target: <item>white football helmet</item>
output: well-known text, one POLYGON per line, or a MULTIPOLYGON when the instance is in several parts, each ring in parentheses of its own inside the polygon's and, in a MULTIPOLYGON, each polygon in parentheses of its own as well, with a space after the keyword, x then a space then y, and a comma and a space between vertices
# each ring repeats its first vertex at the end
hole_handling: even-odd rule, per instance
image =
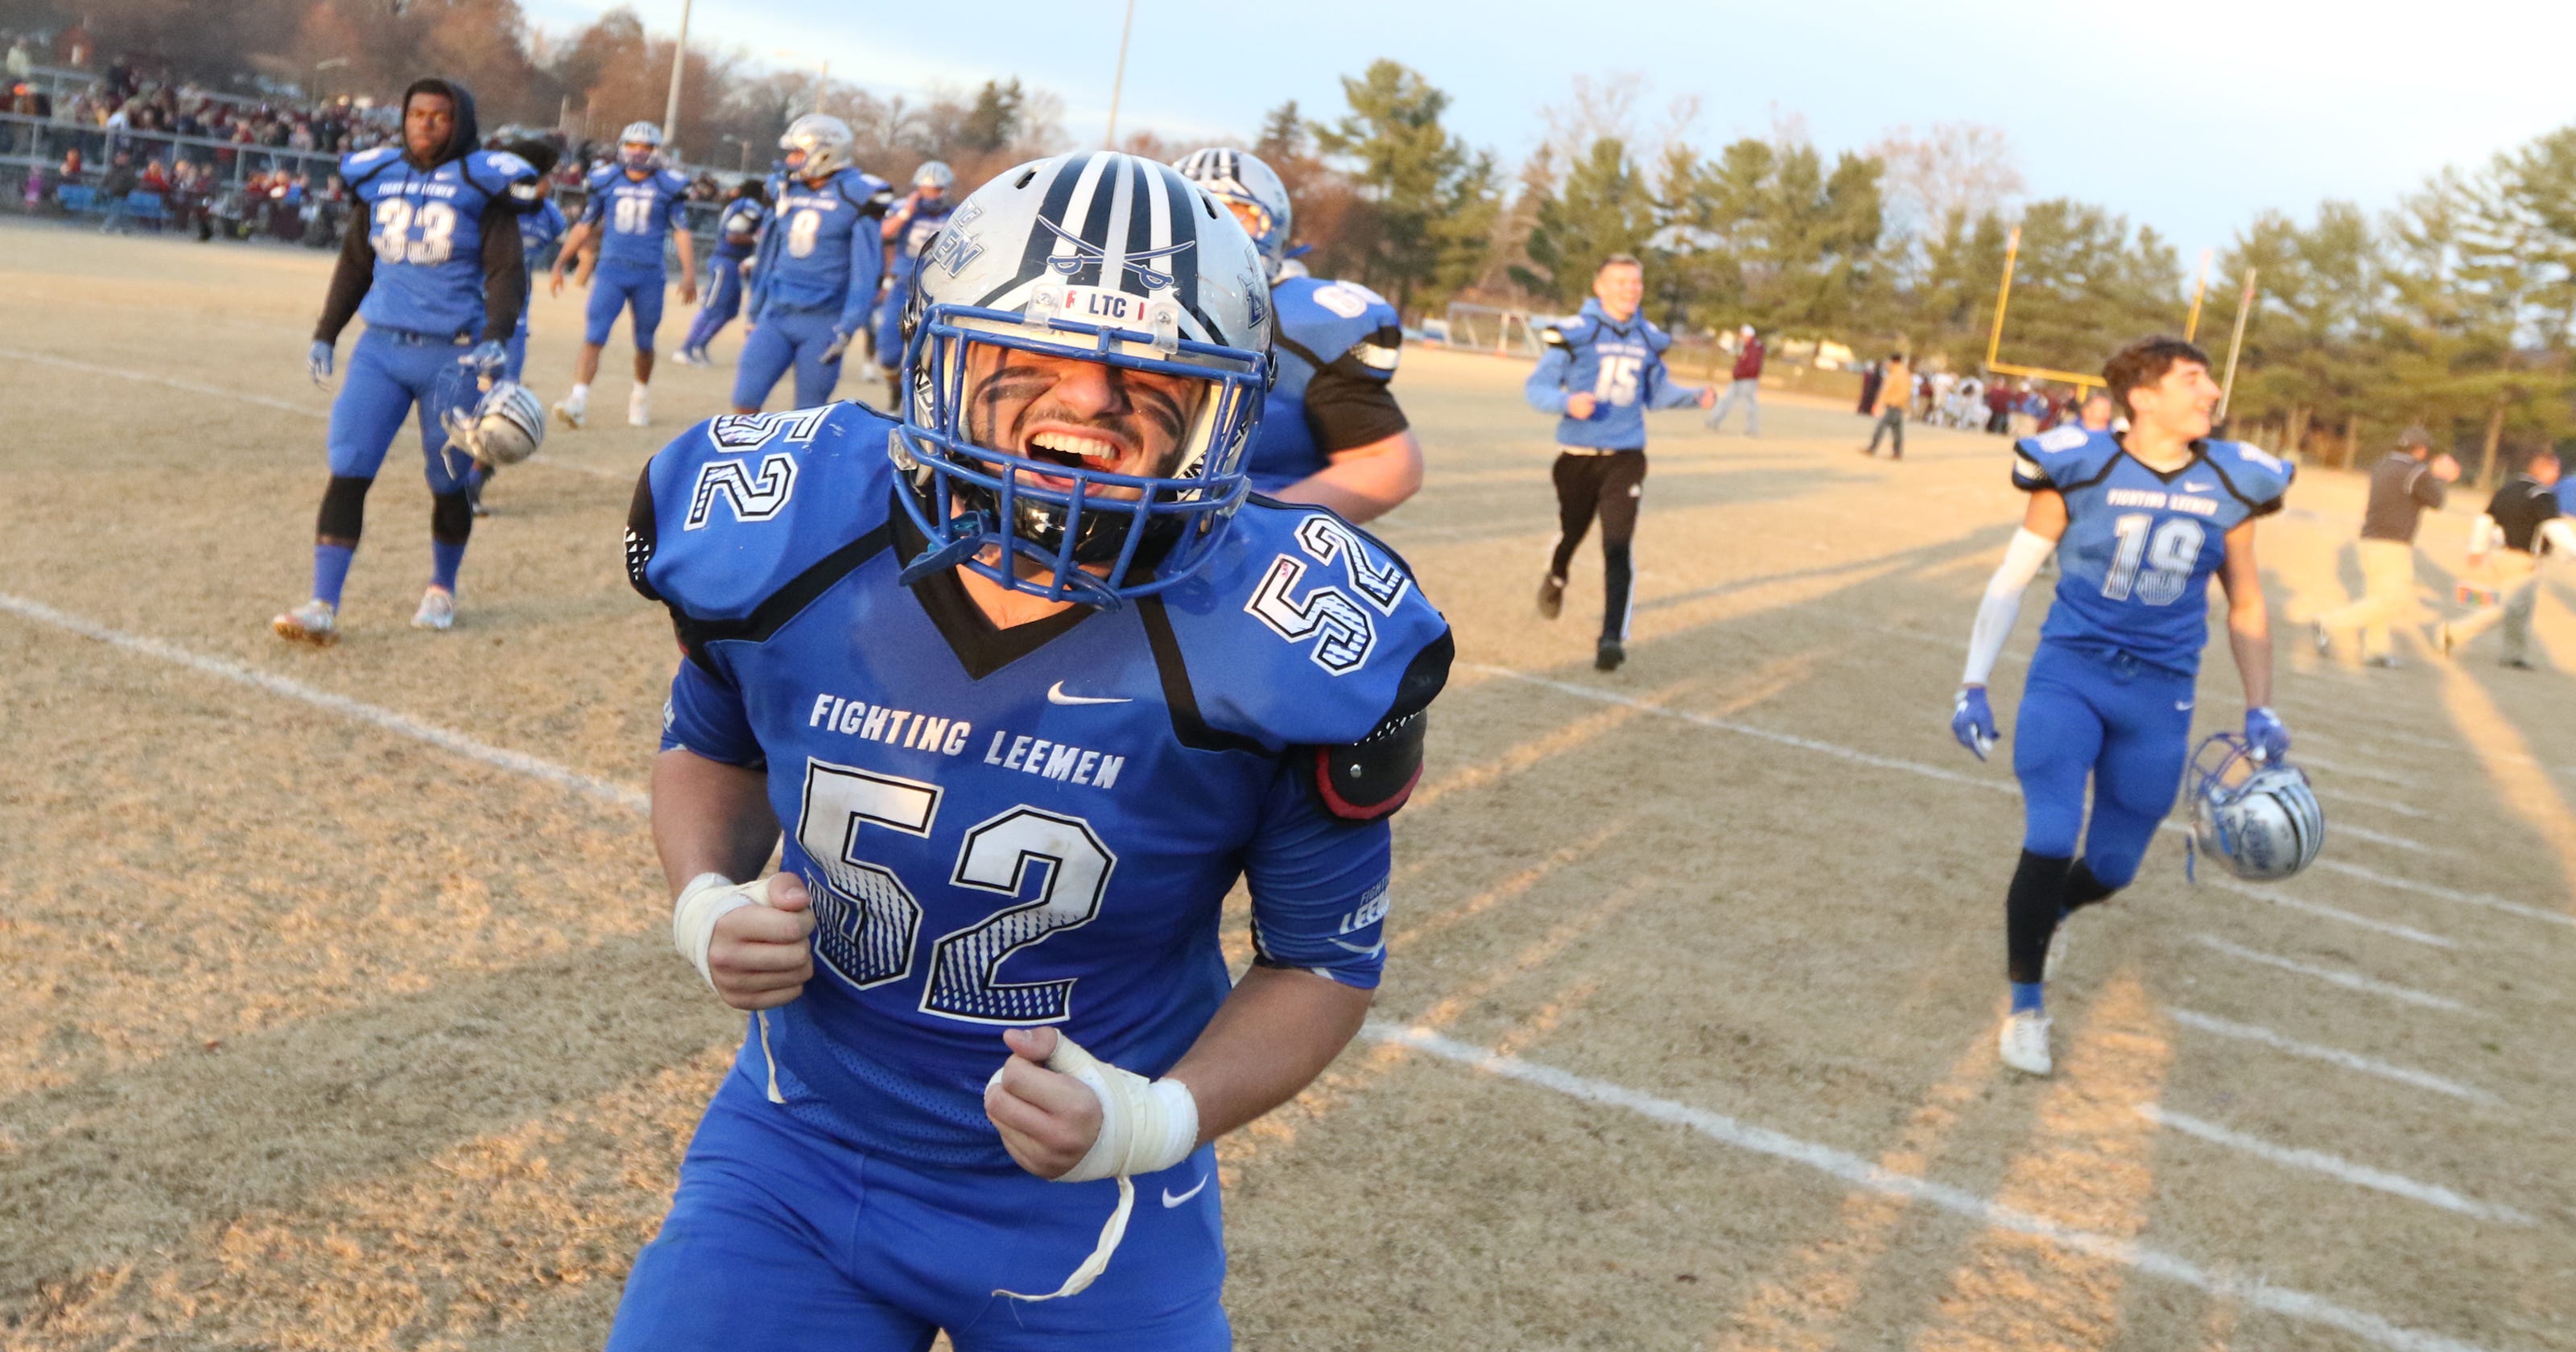
POLYGON ((2318 856, 2326 834, 2325 817, 2303 770, 2286 762, 2257 759, 2242 737, 2221 731, 2204 740, 2194 757, 2188 784, 2192 808, 2192 838, 2197 853, 2217 857, 2238 877, 2253 881, 2278 881, 2298 873, 2318 856))
POLYGON ((1271 317, 1262 259, 1233 216, 1170 167, 1119 152, 1092 152, 1047 158, 1006 170, 965 199, 922 259, 903 320, 909 385, 891 453, 909 491, 898 496, 930 545, 904 569, 907 582, 960 563, 1019 591, 1109 607, 1176 585, 1206 561, 1250 487, 1242 468, 1270 382, 1271 317), (970 426, 972 353, 980 349, 1042 354, 1198 381, 1203 387, 1172 455, 1150 475, 1120 474, 1029 444, 979 444, 970 426), (1040 566, 1023 578, 1020 559, 1040 566))
POLYGON ((541 447, 547 427, 544 405, 531 391, 517 383, 502 381, 483 394, 470 410, 452 406, 440 418, 452 444, 485 466, 506 466, 526 460, 541 447))
POLYGON ((955 184, 955 173, 944 161, 930 160, 922 164, 912 176, 911 183, 914 188, 927 188, 941 194, 945 193, 955 184))
POLYGON ((1180 172, 1231 208, 1239 208, 1244 223, 1272 274, 1276 275, 1285 261, 1292 228, 1292 205, 1284 183, 1268 165, 1247 151, 1212 147, 1195 151, 1174 164, 1180 172))
POLYGON ((854 163, 855 136, 847 123, 836 117, 820 113, 810 113, 795 119, 779 140, 780 149, 791 154, 802 152, 802 163, 791 162, 786 168, 790 177, 818 180, 854 163))
POLYGON ((657 159, 664 142, 663 132, 657 125, 648 121, 639 121, 628 124, 621 132, 619 138, 619 154, 622 162, 631 168, 650 168, 657 159), (638 145, 650 148, 640 152, 630 148, 638 145))

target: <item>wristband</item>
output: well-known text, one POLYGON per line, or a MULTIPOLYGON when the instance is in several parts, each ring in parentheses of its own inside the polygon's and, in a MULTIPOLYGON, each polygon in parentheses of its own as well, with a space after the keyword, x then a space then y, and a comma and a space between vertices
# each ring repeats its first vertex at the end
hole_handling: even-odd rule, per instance
POLYGON ((697 875, 683 888, 673 905, 672 936, 676 951, 694 965, 711 990, 714 986, 708 960, 715 924, 724 915, 742 907, 765 903, 767 879, 736 885, 719 873, 710 872, 697 875))

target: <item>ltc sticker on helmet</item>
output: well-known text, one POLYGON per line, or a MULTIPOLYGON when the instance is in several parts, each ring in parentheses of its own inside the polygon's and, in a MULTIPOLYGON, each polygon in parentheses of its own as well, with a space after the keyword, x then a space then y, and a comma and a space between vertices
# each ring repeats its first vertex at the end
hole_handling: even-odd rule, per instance
POLYGON ((1102 288, 1069 284, 1041 285, 1039 298, 1033 298, 1033 306, 1043 306, 1048 299, 1054 301, 1057 317, 1081 322, 1151 330, 1161 324, 1177 328, 1180 319, 1176 302, 1162 297, 1149 298, 1102 288))

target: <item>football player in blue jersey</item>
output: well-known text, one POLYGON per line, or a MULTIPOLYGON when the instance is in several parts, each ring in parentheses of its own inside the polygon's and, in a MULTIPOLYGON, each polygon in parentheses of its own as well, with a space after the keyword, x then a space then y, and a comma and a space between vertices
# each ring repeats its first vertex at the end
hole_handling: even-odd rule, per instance
POLYGON ((1624 662, 1631 608, 1632 545, 1646 471, 1646 411, 1695 405, 1704 410, 1714 405, 1715 389, 1673 382, 1662 359, 1671 338, 1643 316, 1643 266, 1635 257, 1617 253, 1597 268, 1593 295, 1573 320, 1542 329, 1543 356, 1525 383, 1525 398, 1535 410, 1560 415, 1555 435, 1561 451, 1552 470, 1560 514, 1560 531, 1538 594, 1539 613, 1550 620, 1559 616, 1572 559, 1597 515, 1601 523, 1606 613, 1596 649, 1595 669, 1613 672, 1624 662))
POLYGON ((635 348, 628 420, 631 426, 650 426, 649 384, 655 361, 655 338, 661 318, 667 277, 664 241, 667 235, 678 255, 680 295, 684 304, 697 301, 694 242, 686 221, 687 178, 658 164, 663 135, 655 124, 636 121, 622 131, 617 161, 594 170, 587 180, 588 198, 581 218, 568 235, 550 275, 550 295, 561 295, 566 267, 595 236, 599 242, 574 385, 554 411, 566 426, 577 429, 585 425, 589 386, 597 374, 605 343, 620 313, 631 310, 630 334, 635 348))
POLYGON ((1328 506, 1355 523, 1370 521, 1404 502, 1419 489, 1423 472, 1422 451, 1389 387, 1401 355, 1401 328, 1394 307, 1356 283, 1316 281, 1288 258, 1293 226, 1292 201, 1276 172, 1247 151, 1211 147, 1177 160, 1176 167, 1227 206, 1260 248, 1271 280, 1278 374, 1248 466, 1254 490, 1281 501, 1328 506))
POLYGON ((608 1345, 614 1351, 920 1352, 943 1328, 960 1351, 1229 1347, 1214 1141, 1301 1090, 1358 1031, 1383 965, 1391 816, 1419 775, 1426 706, 1446 680, 1451 636, 1399 558, 1331 512, 1248 497, 1241 464, 1261 418, 1270 336, 1264 262, 1228 213, 1166 165, 1102 151, 1010 169, 965 199, 910 292, 902 420, 851 403, 713 420, 666 447, 638 484, 626 551, 635 586, 670 609, 682 646, 653 775, 655 840, 673 892, 674 943, 729 1006, 751 1012, 740 1054, 691 1141, 669 1217, 634 1265, 608 1345), (1251 894, 1252 967, 1232 983, 1218 934, 1223 900, 1239 876, 1251 894))
POLYGON ((2042 984, 2052 939, 2065 916, 2130 884, 2153 834, 2174 803, 2187 758, 2200 654, 2207 640, 2206 586, 2216 573, 2227 597, 2227 634, 2243 689, 2245 742, 2259 760, 2278 761, 2289 749, 2288 731, 2270 706, 2273 665, 2267 614, 2255 554, 2256 521, 2279 510, 2295 469, 2255 446, 2208 437, 2220 392, 2203 351, 2176 338, 2150 338, 2126 347, 2103 368, 2106 384, 2131 421, 2125 432, 2065 426, 2015 443, 2013 484, 2030 494, 2024 519, 1983 596, 1951 721, 1955 737, 1982 760, 2000 735, 1987 696, 1987 680, 2040 563, 2054 556, 2061 574, 2025 683, 2012 762, 2026 801, 2024 847, 2006 897, 2011 1012, 2001 1031, 2001 1059, 2016 1070, 2043 1076, 2052 1069, 2042 984))
POLYGON ((319 508, 311 599, 272 619, 272 629, 283 638, 328 646, 338 639, 337 605, 362 529, 365 497, 405 419, 417 415, 432 501, 432 577, 412 624, 441 631, 453 625, 456 580, 473 522, 465 476, 471 461, 450 451, 441 415, 471 398, 478 383, 500 380, 528 284, 517 221, 542 198, 535 170, 514 154, 479 150, 472 94, 453 80, 422 79, 405 90, 401 143, 345 156, 339 172, 366 215, 350 223, 309 353, 308 372, 318 385, 332 378, 336 340, 354 316, 367 320, 332 410, 328 440, 331 477, 319 508))
POLYGON ((705 348, 741 310, 745 274, 768 216, 768 197, 759 181, 747 178, 737 185, 720 215, 704 299, 679 352, 674 357, 683 364, 704 367, 712 364, 705 348))
MULTIPOLYGON (((537 206, 518 218, 526 273, 534 277, 548 249, 564 236, 569 222, 550 195, 542 195, 537 206)), ((533 293, 532 286, 523 293, 516 327, 509 343, 504 379, 513 384, 522 382, 533 293)), ((528 163, 543 194, 547 176, 559 159, 557 148, 547 141, 528 138, 512 141, 504 149, 528 163)), ((478 458, 468 472, 465 482, 472 515, 478 518, 488 515, 482 493, 500 466, 478 458)))
POLYGON ((943 161, 931 160, 921 165, 913 174, 911 192, 886 213, 881 227, 886 249, 884 294, 878 306, 873 339, 876 359, 890 392, 896 391, 896 376, 903 354, 901 323, 906 298, 921 257, 954 211, 950 195, 956 178, 952 169, 943 161))
POLYGON ((755 256, 746 321, 751 328, 738 361, 733 403, 737 413, 756 413, 780 379, 793 368, 796 408, 812 408, 829 401, 840 377, 842 357, 866 325, 876 299, 887 251, 881 223, 893 199, 889 185, 853 165, 854 139, 847 123, 825 114, 808 114, 792 124, 781 139, 788 171, 775 192, 773 217, 755 256))

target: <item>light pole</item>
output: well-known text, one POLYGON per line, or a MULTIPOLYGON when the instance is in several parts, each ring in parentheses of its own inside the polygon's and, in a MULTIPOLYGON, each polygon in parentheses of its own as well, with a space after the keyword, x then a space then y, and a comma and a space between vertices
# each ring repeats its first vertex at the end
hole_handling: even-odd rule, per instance
POLYGON ((1106 135, 1104 149, 1116 149, 1115 133, 1123 87, 1124 69, 1127 59, 1136 0, 1126 0, 1125 13, 1108 114, 1106 135))
POLYGON ((730 142, 737 144, 740 152, 739 167, 740 172, 748 173, 748 156, 750 143, 747 139, 727 134, 720 134, 719 143, 730 142))
POLYGON ((663 131, 666 147, 677 141, 677 123, 692 5, 692 0, 682 0, 682 12, 666 104, 663 131))

